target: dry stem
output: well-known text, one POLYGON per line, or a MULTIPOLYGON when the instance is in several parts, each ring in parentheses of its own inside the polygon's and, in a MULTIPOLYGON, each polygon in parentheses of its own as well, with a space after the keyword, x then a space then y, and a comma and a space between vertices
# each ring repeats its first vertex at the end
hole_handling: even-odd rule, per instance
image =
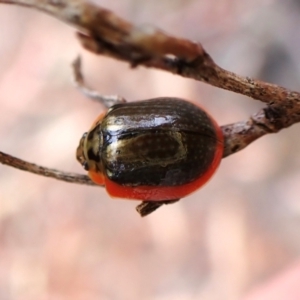
POLYGON ((35 174, 53 178, 63 181, 80 184, 91 185, 95 185, 88 176, 80 174, 66 172, 58 170, 37 165, 20 159, 5 153, 0 152, 0 162, 5 165, 6 165, 22 170, 30 172, 35 174))

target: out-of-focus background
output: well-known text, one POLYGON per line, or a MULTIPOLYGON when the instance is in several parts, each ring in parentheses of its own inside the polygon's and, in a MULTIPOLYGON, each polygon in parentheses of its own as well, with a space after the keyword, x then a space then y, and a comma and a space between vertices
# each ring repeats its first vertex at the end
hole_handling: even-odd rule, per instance
MULTIPOLYGON (((111 200, 101 188, 76 185, 45 178, 0 165, 0 300, 141 300, 215 300, 300 299, 300 151, 299 124, 277 134, 263 137, 241 152, 224 159, 217 174, 204 188, 176 204, 161 208, 150 216, 142 219, 135 211, 136 201, 111 200)), ((0 150, 18 157, 47 166, 77 172, 84 172, 75 159, 75 150, 82 133, 87 130, 101 110, 100 106, 89 101, 74 88, 71 82, 71 61, 80 53, 83 58, 86 79, 91 86, 105 94, 120 94, 129 101, 164 96, 176 96, 199 102, 222 124, 243 120, 262 107, 259 102, 191 80, 159 71, 141 68, 132 69, 126 64, 90 54, 80 48, 72 28, 42 13, 19 7, 0 5, 0 150)), ((115 1, 99 0, 98 3, 137 24, 147 23, 154 24, 172 34, 200 41, 219 65, 238 74, 254 77, 299 90, 300 76, 300 0, 223 0, 219 1, 201 0, 157 0, 151 1, 129 0, 115 1)))

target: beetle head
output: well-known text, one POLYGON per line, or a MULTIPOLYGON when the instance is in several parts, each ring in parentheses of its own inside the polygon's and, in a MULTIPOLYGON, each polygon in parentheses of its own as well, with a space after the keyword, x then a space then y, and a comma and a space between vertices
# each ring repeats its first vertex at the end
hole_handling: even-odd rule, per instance
POLYGON ((89 170, 89 168, 87 158, 85 151, 84 152, 86 142, 87 132, 85 132, 80 140, 79 144, 77 148, 76 154, 76 158, 79 162, 84 168, 85 170, 89 170))
POLYGON ((84 168, 86 170, 90 172, 95 172, 102 173, 101 160, 101 152, 103 141, 101 129, 101 123, 97 123, 89 132, 84 133, 79 143, 76 153, 76 158, 84 168))

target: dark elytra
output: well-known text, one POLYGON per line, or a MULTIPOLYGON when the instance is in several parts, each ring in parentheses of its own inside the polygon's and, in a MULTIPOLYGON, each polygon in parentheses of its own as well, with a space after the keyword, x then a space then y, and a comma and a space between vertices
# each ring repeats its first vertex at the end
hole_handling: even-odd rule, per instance
POLYGON ((191 103, 175 98, 156 98, 156 99, 127 103, 118 104, 111 107, 101 123, 89 133, 89 139, 96 134, 102 135, 100 139, 103 143, 96 152, 88 151, 89 159, 101 162, 101 168, 108 178, 121 185, 134 186, 173 186, 182 185, 194 181, 207 171, 213 161, 218 141, 215 127, 209 116, 200 108, 191 103))

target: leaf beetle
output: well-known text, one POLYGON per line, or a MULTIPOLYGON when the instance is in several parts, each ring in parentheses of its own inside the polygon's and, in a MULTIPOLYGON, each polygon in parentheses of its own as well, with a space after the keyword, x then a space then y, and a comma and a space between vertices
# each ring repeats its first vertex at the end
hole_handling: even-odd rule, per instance
POLYGON ((78 146, 76 155, 77 159, 88 172, 89 176, 95 183, 105 186, 108 194, 114 197, 138 200, 144 201, 137 208, 138 212, 143 216, 147 215, 163 204, 173 203, 195 191, 205 184, 211 177, 219 165, 223 155, 224 141, 222 131, 212 117, 200 107, 190 102, 177 98, 171 98, 165 97, 133 102, 119 103, 111 106, 106 112, 101 114, 94 123, 90 130, 83 135, 78 146))

